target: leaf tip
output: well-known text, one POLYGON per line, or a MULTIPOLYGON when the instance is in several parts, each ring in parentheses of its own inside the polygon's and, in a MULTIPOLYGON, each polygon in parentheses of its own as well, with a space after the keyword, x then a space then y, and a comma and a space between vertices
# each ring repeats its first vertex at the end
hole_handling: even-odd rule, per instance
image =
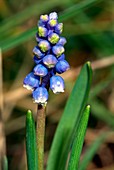
POLYGON ((87 105, 87 109, 91 110, 90 109, 90 105, 87 105))
POLYGON ((86 63, 89 68, 91 68, 91 63, 92 62, 88 61, 86 63))
POLYGON ((32 116, 32 112, 33 111, 29 110, 28 109, 26 117, 27 116, 29 118, 33 117, 32 116))

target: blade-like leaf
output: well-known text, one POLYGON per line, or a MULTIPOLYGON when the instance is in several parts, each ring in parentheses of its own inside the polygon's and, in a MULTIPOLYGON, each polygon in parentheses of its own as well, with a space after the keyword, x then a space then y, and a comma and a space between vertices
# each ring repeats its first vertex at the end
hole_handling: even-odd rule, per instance
POLYGON ((8 161, 6 156, 4 156, 3 161, 3 170, 8 170, 8 161))
POLYGON ((109 133, 104 132, 106 133, 101 134, 91 145, 86 152, 81 162, 80 163, 79 170, 84 170, 88 167, 87 166, 92 159, 98 149, 105 140, 108 134, 109 133))
POLYGON ((68 166, 68 170, 74 170, 78 169, 79 162, 80 160, 80 156, 84 140, 86 130, 88 122, 90 111, 90 106, 88 105, 85 110, 82 116, 80 121, 78 123, 78 128, 76 128, 75 135, 72 148, 71 151, 71 153, 68 166))
POLYGON ((49 156, 47 167, 47 170, 64 170, 66 163, 67 158, 70 146, 71 138, 75 125, 81 113, 83 112, 87 101, 88 95, 90 88, 92 72, 91 69, 90 64, 88 61, 83 67, 77 80, 76 79, 76 84, 75 84, 71 94, 67 103, 63 114, 59 124, 54 138, 49 156))
POLYGON ((36 149, 37 147, 36 142, 36 138, 35 127, 34 120, 32 114, 33 113, 29 110, 27 113, 26 118, 26 146, 27 162, 28 170, 38 170, 38 166, 37 155, 37 149, 36 149))
POLYGON ((68 9, 64 11, 61 15, 59 19, 59 21, 63 21, 64 19, 64 21, 68 19, 69 18, 73 17, 80 12, 82 12, 80 11, 86 8, 88 8, 93 5, 97 3, 99 3, 104 0, 86 0, 81 2, 80 0, 80 3, 76 3, 76 5, 74 5, 68 9))

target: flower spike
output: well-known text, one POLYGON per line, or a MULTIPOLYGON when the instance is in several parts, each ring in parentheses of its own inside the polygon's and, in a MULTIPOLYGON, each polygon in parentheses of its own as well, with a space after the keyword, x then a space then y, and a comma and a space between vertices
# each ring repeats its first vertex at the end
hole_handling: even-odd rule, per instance
POLYGON ((36 36, 37 45, 33 48, 33 53, 34 55, 33 60, 36 65, 34 66, 33 71, 26 76, 23 82, 23 86, 27 88, 28 89, 33 91, 32 94, 34 102, 40 104, 45 105, 47 102, 48 98, 48 94, 49 88, 54 92, 52 93, 57 93, 64 92, 64 82, 63 78, 55 74, 58 73, 60 74, 68 70, 70 67, 68 63, 65 59, 65 53, 64 55, 65 50, 64 46, 66 43, 66 39, 59 35, 62 33, 63 29, 63 23, 59 23, 58 20, 58 16, 56 12, 51 12, 49 15, 45 14, 40 16, 40 20, 38 22, 38 27, 37 31, 36 36))

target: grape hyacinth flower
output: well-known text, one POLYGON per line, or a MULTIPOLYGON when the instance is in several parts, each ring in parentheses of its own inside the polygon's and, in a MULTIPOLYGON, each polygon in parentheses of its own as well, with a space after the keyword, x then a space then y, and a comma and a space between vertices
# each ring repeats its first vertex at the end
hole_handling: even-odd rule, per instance
POLYGON ((65 53, 64 55, 65 50, 64 46, 66 42, 66 39, 60 35, 62 33, 63 29, 63 23, 58 23, 58 16, 56 12, 53 12, 48 15, 41 15, 38 23, 38 27, 36 35, 37 47, 36 45, 33 49, 34 58, 33 59, 36 65, 33 69, 33 71, 26 76, 23 82, 23 86, 29 90, 32 90, 32 94, 34 101, 34 102, 39 104, 44 105, 47 103, 48 97, 48 92, 50 88, 54 92, 52 93, 57 93, 64 92, 64 81, 62 77, 55 74, 58 73, 60 74, 68 70, 70 67, 68 63, 65 59, 65 53))

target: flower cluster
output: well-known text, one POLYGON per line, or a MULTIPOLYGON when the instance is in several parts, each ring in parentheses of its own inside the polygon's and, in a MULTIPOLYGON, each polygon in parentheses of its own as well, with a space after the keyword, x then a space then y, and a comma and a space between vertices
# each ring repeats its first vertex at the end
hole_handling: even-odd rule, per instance
POLYGON ((57 73, 61 74, 62 73, 69 69, 69 65, 67 61, 65 59, 64 50, 65 52, 64 45, 66 43, 66 39, 59 35, 62 33, 63 27, 63 23, 58 23, 58 17, 56 12, 53 12, 48 15, 41 15, 38 24, 38 31, 36 35, 37 46, 35 46, 33 50, 34 58, 33 58, 36 65, 31 73, 28 74, 25 78, 23 82, 23 86, 32 91, 33 98, 35 103, 45 104, 47 102, 48 98, 48 92, 49 88, 55 93, 64 92, 64 81, 62 77, 55 74, 57 73))

